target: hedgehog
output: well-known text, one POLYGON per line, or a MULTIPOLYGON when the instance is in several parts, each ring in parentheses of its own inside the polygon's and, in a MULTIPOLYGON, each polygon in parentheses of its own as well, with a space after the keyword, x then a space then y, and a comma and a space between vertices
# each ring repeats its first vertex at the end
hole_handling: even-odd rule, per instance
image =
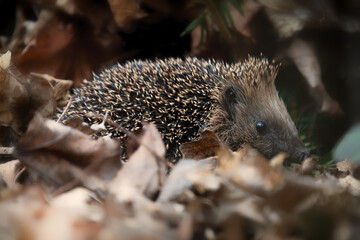
MULTIPOLYGON (((169 58, 161 60, 132 60, 123 64, 119 63, 105 69, 99 74, 94 74, 93 80, 75 90, 72 104, 66 113, 64 120, 74 117, 81 117, 89 124, 99 123, 100 119, 91 116, 90 112, 104 115, 108 113, 107 117, 130 131, 136 131, 142 128, 143 121, 155 123, 162 136, 166 149, 166 158, 173 162, 181 158, 179 146, 183 143, 196 139, 203 130, 209 130, 215 133, 221 142, 233 150, 241 148, 244 144, 248 144, 270 159, 280 152, 287 152, 292 161, 300 162, 311 155, 304 146, 282 100, 279 97, 274 83, 278 70, 278 66, 264 58, 249 57, 246 61, 231 64, 218 61, 188 57, 184 58, 169 58)), ((120 141, 124 147, 128 137, 121 129, 106 124, 106 131, 100 132, 102 136, 109 134, 120 141)))

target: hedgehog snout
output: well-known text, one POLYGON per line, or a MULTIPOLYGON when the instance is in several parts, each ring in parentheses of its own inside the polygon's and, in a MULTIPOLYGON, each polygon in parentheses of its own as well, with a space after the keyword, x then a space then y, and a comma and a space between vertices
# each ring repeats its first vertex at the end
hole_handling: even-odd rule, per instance
POLYGON ((311 155, 310 151, 306 148, 302 142, 303 141, 299 141, 298 144, 291 145, 293 146, 292 151, 287 152, 289 153, 290 162, 293 162, 300 163, 304 160, 311 157, 311 155))
POLYGON ((304 160, 311 157, 311 154, 309 150, 307 149, 302 149, 298 150, 290 156, 294 161, 300 163, 304 160))
POLYGON ((272 141, 274 145, 272 145, 272 150, 270 158, 274 156, 280 152, 284 152, 288 154, 288 158, 286 162, 289 163, 291 162, 296 163, 300 163, 307 158, 311 157, 311 155, 309 151, 305 146, 304 144, 298 136, 294 136, 290 138, 289 137, 277 139, 272 139, 272 141))

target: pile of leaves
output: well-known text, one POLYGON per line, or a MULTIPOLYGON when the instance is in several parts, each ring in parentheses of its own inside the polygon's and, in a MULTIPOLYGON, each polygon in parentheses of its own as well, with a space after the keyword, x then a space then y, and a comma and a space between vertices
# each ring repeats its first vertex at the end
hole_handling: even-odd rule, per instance
POLYGON ((45 120, 37 114, 30 123, 28 130, 21 138, 13 153, 18 159, 1 165, 0 173, 1 178, 0 225, 2 239, 355 239, 360 215, 358 211, 358 197, 360 193, 360 182, 351 175, 338 179, 324 171, 316 177, 303 175, 285 169, 282 164, 286 156, 282 153, 270 160, 266 159, 255 150, 247 146, 236 152, 232 152, 221 144, 213 133, 208 132, 198 141, 182 146, 184 154, 193 157, 181 159, 175 166, 170 166, 164 158, 165 148, 159 133, 154 125, 146 124, 141 133, 134 137, 134 152, 124 164, 120 162, 121 149, 115 140, 101 138, 97 140, 75 129, 63 125, 52 120, 45 120), (203 158, 207 148, 218 153, 212 157, 203 158))

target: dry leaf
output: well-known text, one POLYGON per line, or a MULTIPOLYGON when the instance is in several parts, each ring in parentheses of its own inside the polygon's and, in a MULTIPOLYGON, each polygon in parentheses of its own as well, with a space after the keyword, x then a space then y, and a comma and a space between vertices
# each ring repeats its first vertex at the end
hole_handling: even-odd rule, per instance
POLYGON ((1 227, 6 227, 8 230, 1 231, 1 238, 10 240, 21 239, 37 239, 41 240, 50 239, 93 239, 99 236, 100 228, 101 225, 76 214, 77 213, 68 208, 54 207, 49 206, 44 200, 45 197, 41 190, 37 188, 29 188, 21 195, 16 198, 7 200, 0 203, 0 210, 2 214, 0 221, 1 227))
POLYGON ((339 179, 339 183, 344 187, 348 189, 349 189, 350 192, 356 196, 360 196, 360 181, 355 178, 352 176, 349 175, 343 178, 339 179))
POLYGON ((84 123, 83 120, 83 118, 79 117, 72 117, 74 118, 70 118, 65 121, 65 125, 80 131, 86 134, 91 135, 95 133, 95 131, 91 129, 89 125, 84 123))
POLYGON ((42 117, 47 117, 51 118, 54 114, 58 107, 63 107, 67 103, 69 96, 69 91, 73 83, 72 81, 54 78, 46 74, 42 74, 32 73, 29 79, 30 82, 27 89, 30 96, 31 101, 31 105, 37 106, 34 110, 40 113, 42 117))
POLYGON ((343 115, 343 112, 339 104, 336 100, 332 99, 326 90, 324 85, 321 79, 321 73, 320 64, 317 56, 316 55, 315 51, 309 42, 296 38, 295 38, 290 46, 287 50, 287 54, 294 62, 296 66, 304 77, 310 89, 310 93, 316 102, 319 110, 321 112, 333 115, 343 115))
POLYGON ((17 76, 14 72, 12 68, 9 68, 9 64, 6 62, 10 61, 10 54, 0 55, 3 62, 3 68, 0 69, 0 124, 12 127, 15 131, 20 131, 25 129, 27 122, 31 117, 29 111, 30 100, 28 94, 26 87, 26 81, 23 76, 17 76))
POLYGON ((346 160, 341 161, 336 164, 336 166, 338 170, 338 171, 343 172, 351 172, 354 166, 352 162, 348 159, 344 159, 346 160))
POLYGON ((256 192, 258 194, 267 194, 279 188, 283 184, 284 178, 281 168, 271 166, 269 161, 254 149, 252 149, 248 146, 246 146, 236 154, 223 154, 219 156, 219 162, 220 166, 217 170, 221 173, 230 178, 236 184, 252 192, 256 192))
MULTIPOLYGON (((69 80, 62 79, 58 79, 46 74, 30 73, 33 83, 38 82, 47 82, 50 87, 51 87, 53 104, 56 107, 60 107, 65 106, 69 98, 69 91, 73 84, 73 82, 69 80)), ((53 110, 52 115, 54 112, 53 110)))
POLYGON ((118 27, 124 31, 129 32, 133 31, 135 21, 144 17, 148 14, 140 8, 140 5, 138 1, 128 0, 108 0, 111 10, 113 14, 118 27))
POLYGON ((121 150, 118 143, 115 141, 94 140, 89 136, 70 128, 50 120, 44 120, 37 114, 29 125, 27 132, 19 141, 15 150, 15 154, 23 164, 27 165, 30 174, 39 175, 40 179, 46 180, 47 184, 56 188, 75 179, 79 179, 77 185, 81 182, 92 189, 102 186, 97 186, 97 181, 93 173, 106 179, 111 179, 120 166, 120 156, 121 150), (87 169, 86 173, 82 168, 87 169))
POLYGON ((104 212, 101 206, 96 202, 91 204, 90 200, 94 197, 94 194, 85 188, 78 187, 56 197, 51 200, 50 205, 57 208, 61 208, 66 209, 73 213, 74 215, 82 217, 93 221, 100 222, 104 217, 104 212))
POLYGON ((123 201, 125 197, 133 199, 136 195, 143 194, 148 197, 151 198, 158 192, 164 181, 167 167, 165 160, 165 148, 160 134, 153 123, 147 124, 144 123, 143 128, 144 134, 141 134, 141 138, 139 138, 140 146, 131 156, 123 167, 117 174, 113 181, 109 183, 109 189, 116 197, 119 201, 123 201), (127 195, 128 192, 131 195, 127 195))
MULTIPOLYGON (((15 61, 17 67, 22 73, 27 74, 34 72, 48 74, 56 78, 73 80, 75 86, 79 86, 84 79, 92 80, 92 72, 98 70, 106 62, 112 62, 116 59, 121 58, 122 40, 116 33, 116 27, 109 8, 105 2, 90 2, 78 0, 68 4, 73 6, 66 5, 65 1, 58 1, 50 3, 50 7, 46 9, 42 7, 38 18, 33 24, 33 28, 26 28, 18 32, 25 32, 26 39, 29 39, 24 43, 24 36, 20 34, 16 35, 9 47, 15 52, 20 52, 15 61), (75 16, 71 16, 67 14, 75 14, 75 16), (69 13, 61 12, 65 10, 69 13)), ((41 4, 49 5, 48 1, 45 1, 41 4)))
POLYGON ((183 143, 180 147, 180 151, 182 152, 183 158, 198 159, 206 159, 204 158, 215 156, 222 146, 222 144, 215 134, 209 130, 205 130, 205 131, 201 133, 201 135, 200 139, 192 142, 183 143))
POLYGON ((319 169, 319 165, 317 164, 316 160, 315 160, 312 158, 308 158, 304 160, 301 165, 301 173, 305 175, 307 175, 305 174, 311 175, 313 171, 319 169))
POLYGON ((178 162, 172 170, 165 184, 162 189, 157 201, 164 202, 175 200, 181 197, 183 193, 192 189, 195 184, 200 188, 200 184, 203 191, 208 190, 214 190, 218 188, 219 181, 214 184, 212 182, 208 182, 209 179, 203 176, 207 176, 210 178, 215 176, 207 173, 209 170, 213 170, 214 166, 214 161, 210 159, 206 160, 194 161, 196 160, 183 159, 178 162))
POLYGON ((19 161, 18 160, 14 160, 6 163, 0 164, 0 179, 2 179, 6 185, 7 188, 12 188, 17 185, 17 181, 19 176, 20 171, 22 171, 23 167, 19 161))
MULTIPOLYGON (((19 73, 13 66, 9 68, 0 70, 0 116, 0 123, 3 125, 10 126, 15 132, 23 132, 27 127, 28 122, 31 120, 35 111, 40 112, 42 116, 48 117, 53 115, 56 108, 62 106, 66 101, 72 82, 70 81, 52 78, 46 75, 34 74, 32 78, 27 78, 19 73)), ((9 52, 6 58, 10 58, 9 52)))
POLYGON ((12 52, 8 51, 6 53, 1 55, 0 58, 0 67, 2 71, 6 71, 9 67, 11 62, 11 53, 12 52))

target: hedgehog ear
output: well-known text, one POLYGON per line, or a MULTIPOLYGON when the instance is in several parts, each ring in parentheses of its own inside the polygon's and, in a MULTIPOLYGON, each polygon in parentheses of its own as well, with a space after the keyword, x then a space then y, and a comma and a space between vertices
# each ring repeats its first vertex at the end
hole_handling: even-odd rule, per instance
POLYGON ((244 95, 240 88, 239 87, 234 85, 231 85, 224 88, 222 96, 222 100, 224 109, 225 109, 229 116, 232 120, 236 118, 236 105, 241 104, 244 100, 244 95))

